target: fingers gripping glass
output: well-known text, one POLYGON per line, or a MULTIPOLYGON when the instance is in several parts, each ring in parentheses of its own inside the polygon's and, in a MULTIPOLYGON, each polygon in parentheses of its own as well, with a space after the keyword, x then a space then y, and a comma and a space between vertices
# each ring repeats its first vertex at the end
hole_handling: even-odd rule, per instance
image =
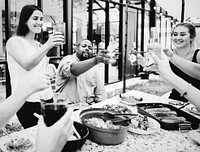
POLYGON ((53 29, 54 32, 59 32, 64 36, 64 40, 62 45, 61 46, 62 50, 63 48, 63 44, 67 43, 66 42, 66 37, 65 26, 65 22, 56 22, 55 24, 54 22, 53 29))
POLYGON ((50 126, 54 124, 56 122, 64 115, 67 110, 67 102, 68 104, 67 100, 65 100, 64 96, 58 93, 56 93, 52 99, 48 99, 44 97, 42 98, 41 99, 41 112, 44 118, 44 123, 45 121, 46 126, 50 126))

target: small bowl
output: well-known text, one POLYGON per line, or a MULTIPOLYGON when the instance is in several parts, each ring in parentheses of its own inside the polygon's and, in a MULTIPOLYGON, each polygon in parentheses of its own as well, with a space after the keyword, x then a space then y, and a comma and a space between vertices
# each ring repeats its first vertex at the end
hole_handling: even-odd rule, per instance
POLYGON ((76 122, 74 122, 74 126, 77 131, 80 135, 81 137, 81 139, 73 140, 68 141, 65 145, 62 150, 62 152, 69 152, 67 151, 73 152, 82 147, 86 140, 89 134, 89 131, 87 127, 80 123, 76 122))
POLYGON ((89 124, 84 120, 86 119, 93 118, 91 117, 102 118, 97 116, 99 116, 105 112, 115 113, 117 113, 113 111, 100 108, 90 108, 92 109, 87 109, 82 111, 80 114, 80 118, 83 124, 89 128, 89 135, 88 137, 90 140, 99 144, 106 145, 116 145, 122 143, 125 139, 126 138, 129 127, 127 123, 127 126, 120 126, 120 129, 108 129, 97 127, 89 124))

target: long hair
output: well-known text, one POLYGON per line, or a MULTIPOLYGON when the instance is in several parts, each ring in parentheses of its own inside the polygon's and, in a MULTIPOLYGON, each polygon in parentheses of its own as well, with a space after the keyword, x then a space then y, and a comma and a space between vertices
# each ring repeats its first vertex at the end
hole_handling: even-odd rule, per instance
POLYGON ((27 25, 28 24, 26 24, 30 17, 33 13, 36 9, 37 10, 43 12, 40 8, 34 5, 25 5, 22 9, 20 15, 19 22, 16 33, 18 36, 26 36, 29 31, 29 29, 27 25))

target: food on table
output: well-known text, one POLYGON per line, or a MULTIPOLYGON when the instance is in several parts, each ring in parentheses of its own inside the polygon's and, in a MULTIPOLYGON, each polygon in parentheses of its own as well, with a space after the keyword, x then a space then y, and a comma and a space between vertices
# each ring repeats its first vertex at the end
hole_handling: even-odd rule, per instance
MULTIPOLYGON (((169 108, 165 107, 161 107, 159 108, 154 108, 146 109, 144 110, 149 113, 152 112, 156 112, 154 111, 159 112, 167 112, 171 111, 169 108)), ((147 107, 146 106, 146 108, 147 108, 147 107)))
MULTIPOLYGON (((124 125, 118 124, 120 125, 114 123, 117 121, 123 121, 122 117, 117 117, 117 116, 113 119, 107 118, 109 119, 104 118, 103 114, 106 112, 109 112, 114 114, 117 113, 117 112, 100 108, 89 108, 82 110, 79 115, 82 123, 89 129, 89 134, 88 139, 89 139, 94 142, 103 145, 116 145, 122 143, 125 139, 126 138, 129 127, 128 124, 124 125)), ((94 151, 96 150, 91 150, 94 151)))
POLYGON ((24 152, 31 148, 33 148, 34 145, 33 144, 29 139, 23 138, 14 138, 16 139, 11 139, 11 141, 5 144, 6 148, 6 150, 8 150, 10 152, 24 152))
POLYGON ((191 110, 193 110, 195 112, 199 112, 200 114, 200 110, 196 107, 192 107, 191 110))
POLYGON ((176 107, 165 103, 161 103, 155 102, 156 103, 150 102, 152 103, 139 103, 137 104, 138 112, 141 114, 146 115, 154 119, 160 123, 161 128, 168 130, 188 130, 195 129, 199 128, 200 120, 194 116, 189 114, 189 113, 176 107), (167 114, 167 110, 169 114, 168 116, 161 115, 161 113, 167 114), (157 112, 158 114, 159 115, 155 116, 157 112), (161 117, 158 117, 159 116, 161 117))
POLYGON ((177 116, 177 113, 174 111, 163 112, 159 111, 153 111, 155 112, 151 112, 149 113, 156 117, 170 117, 177 116))
POLYGON ((160 120, 164 121, 162 122, 171 123, 179 123, 186 122, 186 119, 184 117, 180 117, 179 115, 179 117, 175 116, 176 117, 161 117, 160 120))
POLYGON ((129 131, 133 133, 140 134, 152 134, 160 130, 160 126, 159 122, 158 122, 155 120, 149 117, 141 115, 138 116, 138 117, 131 120, 131 124, 129 126, 129 131))
POLYGON ((152 130, 157 129, 155 125, 150 121, 149 120, 147 116, 139 116, 139 117, 132 119, 131 122, 130 127, 135 129, 146 130, 152 130))
MULTIPOLYGON (((5 131, 10 134, 14 132, 16 132, 24 129, 23 128, 21 125, 22 124, 17 123, 13 123, 11 124, 6 124, 4 128, 5 131)), ((0 129, 0 137, 7 135, 4 133, 5 132, 0 129)))
POLYGON ((105 121, 104 120, 100 118, 92 117, 93 118, 85 119, 84 120, 86 123, 95 127, 107 129, 120 129, 120 125, 115 125, 112 123, 113 122, 109 120, 105 121))
POLYGON ((124 114, 132 113, 130 109, 129 109, 125 106, 124 106, 117 104, 106 104, 108 105, 104 105, 102 108, 107 110, 111 110, 124 114))
POLYGON ((176 111, 172 111, 170 108, 166 107, 165 107, 149 108, 149 110, 146 106, 147 109, 144 110, 147 112, 158 119, 166 123, 179 123, 186 122, 186 119, 184 117, 178 116, 176 111))
POLYGON ((198 112, 200 112, 200 109, 196 108, 198 107, 194 107, 194 111, 195 110, 198 112))
POLYGON ((123 95, 120 96, 122 100, 121 102, 129 105, 133 105, 138 103, 144 100, 143 99, 142 97, 128 96, 121 96, 123 95))
POLYGON ((170 100, 169 103, 170 104, 177 106, 182 106, 186 103, 181 101, 175 100, 170 100))
POLYGON ((147 130, 149 127, 149 123, 147 117, 148 116, 144 116, 142 120, 140 120, 138 124, 138 128, 141 128, 143 130, 147 130))
POLYGON ((187 110, 192 113, 197 115, 200 116, 200 110, 195 107, 194 108, 192 104, 192 108, 191 106, 186 108, 188 109, 187 110))

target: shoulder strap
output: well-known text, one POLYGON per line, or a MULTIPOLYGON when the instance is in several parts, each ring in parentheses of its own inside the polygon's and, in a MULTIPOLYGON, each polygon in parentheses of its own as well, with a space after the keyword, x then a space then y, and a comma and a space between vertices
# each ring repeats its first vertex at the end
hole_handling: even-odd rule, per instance
POLYGON ((200 50, 200 49, 196 49, 194 53, 192 61, 196 63, 197 63, 197 54, 200 50))

